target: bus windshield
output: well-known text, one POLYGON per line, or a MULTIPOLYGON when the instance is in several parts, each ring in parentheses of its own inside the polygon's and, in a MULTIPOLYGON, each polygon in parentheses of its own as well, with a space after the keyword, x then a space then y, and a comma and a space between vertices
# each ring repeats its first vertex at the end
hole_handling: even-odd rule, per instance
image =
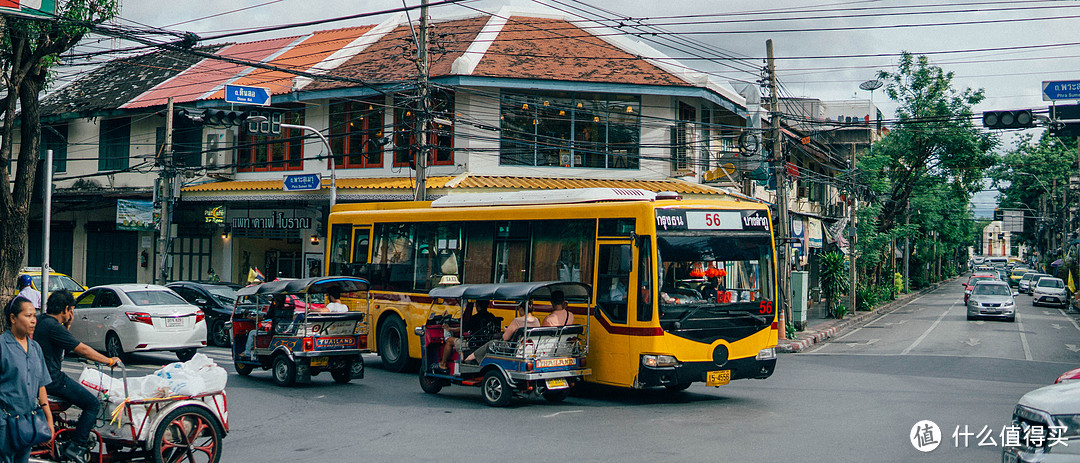
POLYGON ((769 234, 739 232, 659 231, 658 236, 658 268, 661 285, 660 302, 662 318, 679 318, 696 306, 720 306, 753 302, 755 307, 762 301, 773 301, 772 260, 772 240, 769 234))

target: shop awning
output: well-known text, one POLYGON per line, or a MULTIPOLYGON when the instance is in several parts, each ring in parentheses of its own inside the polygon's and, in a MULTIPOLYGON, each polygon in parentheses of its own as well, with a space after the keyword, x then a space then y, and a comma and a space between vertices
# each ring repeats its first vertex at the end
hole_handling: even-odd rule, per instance
MULTIPOLYGON (((615 188, 642 189, 655 192, 672 191, 685 196, 722 198, 740 200, 754 200, 743 195, 720 188, 675 179, 657 180, 591 179, 501 176, 482 176, 463 174, 455 177, 444 176, 428 177, 427 182, 430 196, 438 197, 456 193, 588 188, 615 188)), ((322 179, 322 189, 313 191, 283 191, 283 180, 231 180, 206 183, 185 187, 181 190, 184 200, 205 201, 268 199, 281 199, 324 200, 328 198, 330 183, 329 179, 322 179)), ((416 180, 411 177, 393 177, 389 178, 337 178, 337 194, 339 200, 359 200, 376 201, 411 199, 416 180)))

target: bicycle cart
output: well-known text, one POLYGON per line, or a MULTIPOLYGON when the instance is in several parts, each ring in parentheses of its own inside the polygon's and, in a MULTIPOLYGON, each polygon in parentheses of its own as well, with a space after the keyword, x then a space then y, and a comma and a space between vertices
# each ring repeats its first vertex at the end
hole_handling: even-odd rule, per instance
MULTIPOLYGON (((102 404, 101 410, 90 436, 91 444, 85 457, 87 462, 102 463, 125 461, 151 461, 157 463, 216 463, 221 459, 223 439, 229 430, 226 394, 222 391, 195 395, 177 395, 167 397, 125 400, 118 404, 110 402, 107 395, 99 390, 97 395, 102 404)), ((53 414, 56 433, 53 440, 36 448, 31 454, 31 462, 61 462, 60 456, 68 444, 74 431, 76 420, 66 417, 71 404, 49 395, 49 404, 53 414)), ((120 364, 126 397, 128 388, 127 368, 120 364)))
MULTIPOLYGON (((461 309, 461 329, 452 328, 458 320, 449 315, 431 315, 423 327, 417 327, 415 331, 421 338, 422 365, 419 374, 422 390, 433 395, 450 384, 479 386, 485 403, 492 406, 507 406, 515 395, 541 397, 552 402, 563 401, 569 394, 570 388, 592 372, 586 366, 589 321, 591 317, 591 287, 585 284, 569 282, 521 283, 461 285, 433 289, 428 294, 433 300, 451 304, 456 300, 461 309), (584 308, 585 324, 544 327, 521 327, 506 340, 503 335, 500 322, 497 318, 469 332, 464 329, 474 304, 485 304, 491 310, 524 308, 526 314, 533 312, 535 301, 551 301, 553 292, 562 292, 567 302, 584 308), (460 348, 455 348, 447 370, 439 369, 438 363, 443 347, 456 330, 460 348), (468 354, 483 349, 487 351, 484 357, 469 361, 468 354)), ((548 303, 542 302, 537 306, 544 307, 548 303)))
POLYGON ((229 325, 233 337, 232 350, 235 369, 240 376, 248 376, 256 367, 271 371, 274 382, 281 386, 290 386, 297 382, 306 382, 319 373, 329 371, 336 382, 347 383, 364 375, 364 362, 362 354, 368 352, 368 281, 359 278, 332 276, 293 280, 280 280, 240 289, 229 325))

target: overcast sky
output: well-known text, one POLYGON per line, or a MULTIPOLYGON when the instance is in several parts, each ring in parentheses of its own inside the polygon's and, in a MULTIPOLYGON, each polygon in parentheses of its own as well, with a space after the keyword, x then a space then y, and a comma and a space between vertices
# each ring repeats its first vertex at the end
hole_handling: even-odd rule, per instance
MULTIPOLYGON (((721 80, 757 80, 752 70, 762 65, 766 39, 773 38, 779 78, 787 96, 818 98, 824 100, 867 99, 871 94, 858 88, 860 83, 874 78, 878 70, 894 70, 899 51, 928 55, 933 63, 956 74, 955 87, 984 88, 987 98, 976 110, 1031 108, 1044 111, 1048 104, 1041 97, 1042 80, 1080 80, 1080 34, 1080 1, 1007 1, 943 0, 874 1, 787 0, 770 2, 747 0, 704 1, 604 0, 585 3, 568 0, 483 0, 431 8, 433 20, 496 12, 508 5, 523 11, 542 11, 580 18, 635 18, 657 30, 683 33, 638 39, 721 80), (704 58, 736 57, 749 59, 731 61, 736 69, 704 58), (1035 47, 1046 45, 1057 46, 1000 50, 1009 47, 1035 47), (859 58, 851 55, 879 55, 859 58)), ((171 0, 164 3, 128 0, 120 12, 126 26, 140 24, 210 36, 227 31, 340 17, 401 7, 404 3, 387 0, 344 1, 334 0, 171 0)), ((381 22, 385 15, 231 39, 241 41, 381 22)), ((978 216, 989 215, 995 201, 993 193, 979 195, 974 202, 978 216)), ((887 118, 892 118, 895 108, 879 90, 872 97, 887 118)), ((1005 134, 1007 144, 1015 140, 1014 134, 1005 134)), ((407 0, 411 6, 419 0, 407 0)))

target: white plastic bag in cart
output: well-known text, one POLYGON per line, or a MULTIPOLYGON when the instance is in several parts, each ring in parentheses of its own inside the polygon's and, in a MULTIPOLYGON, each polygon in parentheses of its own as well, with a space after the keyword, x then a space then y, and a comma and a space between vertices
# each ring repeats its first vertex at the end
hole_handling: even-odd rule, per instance
POLYGON ((123 401, 125 397, 123 380, 114 378, 104 373, 97 369, 85 368, 79 378, 78 382, 97 395, 103 395, 109 398, 110 401, 117 403, 123 401))
POLYGON ((198 353, 187 362, 176 362, 168 365, 156 371, 154 375, 164 379, 163 387, 167 388, 171 395, 194 395, 217 392, 224 390, 227 380, 227 372, 204 354, 198 353))

